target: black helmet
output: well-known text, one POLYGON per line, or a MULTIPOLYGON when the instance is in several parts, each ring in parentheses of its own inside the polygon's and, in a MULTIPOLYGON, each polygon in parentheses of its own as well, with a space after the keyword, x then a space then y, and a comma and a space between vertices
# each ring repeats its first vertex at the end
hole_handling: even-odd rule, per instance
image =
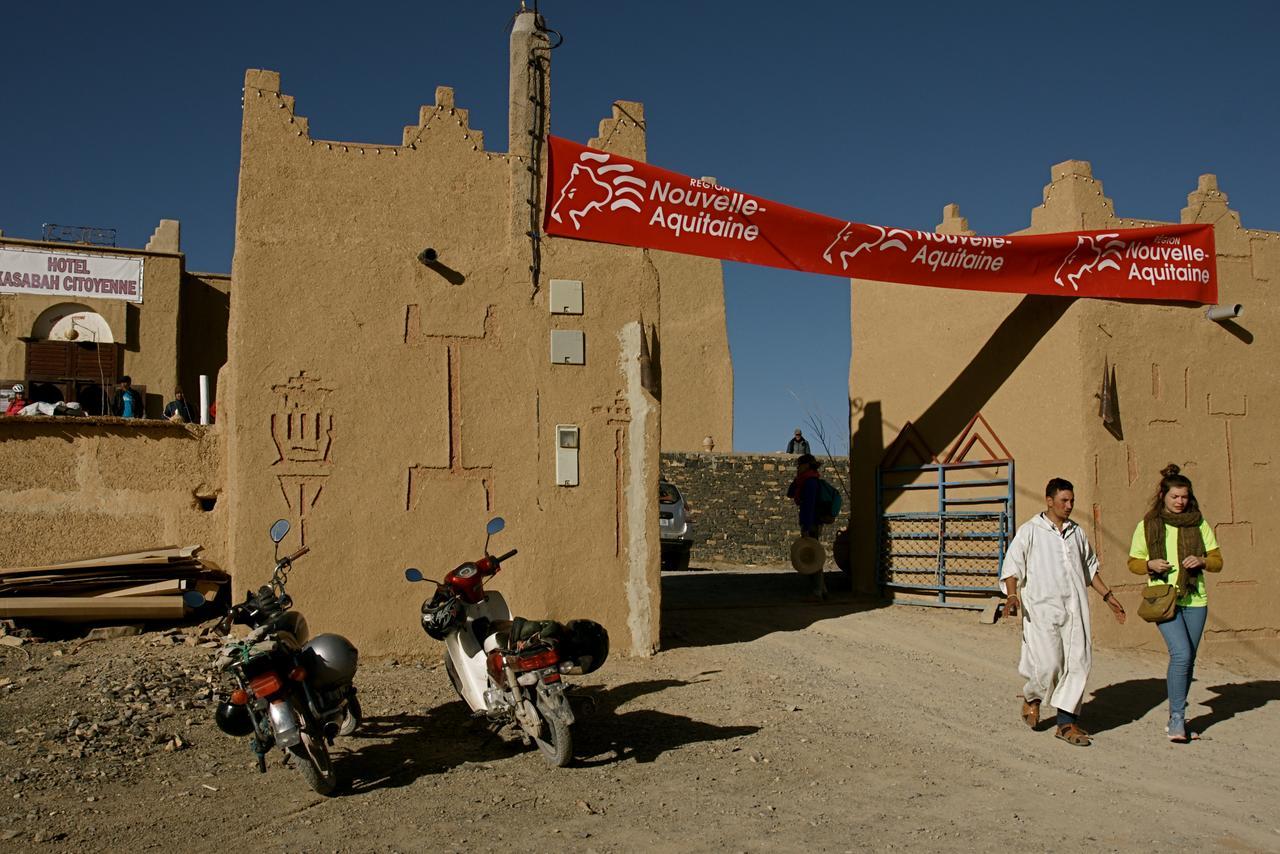
POLYGON ((568 649, 568 657, 573 659, 581 673, 591 673, 603 665, 608 656, 609 646, 608 633, 602 625, 590 620, 572 620, 565 627, 565 645, 568 649))
POLYGON ((421 622, 426 633, 434 639, 443 641, 447 636, 463 619, 463 608, 459 598, 449 593, 440 590, 434 597, 423 604, 421 622))
POLYGON ((247 736, 253 732, 253 724, 247 708, 225 700, 217 706, 215 713, 215 721, 219 729, 228 735, 237 736, 247 736))

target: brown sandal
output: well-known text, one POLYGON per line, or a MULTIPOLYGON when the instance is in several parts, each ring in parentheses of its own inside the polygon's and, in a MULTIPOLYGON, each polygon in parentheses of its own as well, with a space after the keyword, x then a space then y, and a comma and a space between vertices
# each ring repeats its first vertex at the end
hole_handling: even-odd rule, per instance
POLYGON ((1034 729, 1039 723, 1040 706, 1041 702, 1040 700, 1029 701, 1023 700, 1021 712, 1021 717, 1028 726, 1034 729))
POLYGON ((1076 724, 1072 723, 1057 727, 1056 737, 1063 740, 1072 745, 1077 746, 1088 746, 1092 743, 1089 734, 1076 724))

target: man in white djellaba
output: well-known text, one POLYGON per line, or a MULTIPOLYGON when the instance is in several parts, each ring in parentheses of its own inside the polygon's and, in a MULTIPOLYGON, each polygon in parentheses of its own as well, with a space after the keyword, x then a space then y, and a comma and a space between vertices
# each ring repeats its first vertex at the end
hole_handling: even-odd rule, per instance
POLYGON ((1069 519, 1074 506, 1074 486, 1063 478, 1053 478, 1046 486, 1046 510, 1024 523, 1010 542, 1000 573, 1006 592, 1005 616, 1022 616, 1022 640, 1019 672, 1025 679, 1021 718, 1034 729, 1039 723, 1042 700, 1057 709, 1056 736, 1071 745, 1087 746, 1092 742, 1088 733, 1079 726, 1078 719, 1091 663, 1090 613, 1087 598, 1087 586, 1098 592, 1122 625, 1127 615, 1116 597, 1098 574, 1098 559, 1082 528, 1069 519))

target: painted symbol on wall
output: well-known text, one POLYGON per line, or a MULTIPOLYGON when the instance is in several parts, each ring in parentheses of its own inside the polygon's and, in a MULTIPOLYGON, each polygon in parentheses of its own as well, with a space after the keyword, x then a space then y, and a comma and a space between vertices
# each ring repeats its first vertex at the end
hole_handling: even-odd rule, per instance
MULTIPOLYGON (((895 228, 889 229, 874 225, 862 225, 861 228, 871 229, 875 234, 868 240, 864 240, 851 250, 840 251, 839 256, 842 269, 847 270, 849 261, 864 250, 876 249, 883 251, 890 249, 907 250, 906 244, 899 237, 912 238, 911 231, 895 228)), ((841 229, 832 242, 823 253, 823 258, 829 263, 834 263, 832 252, 840 246, 857 240, 859 235, 853 222, 847 222, 841 229)))
POLYGON ((633 166, 623 163, 610 163, 610 155, 592 151, 583 151, 578 158, 580 162, 573 165, 570 174, 550 212, 550 217, 558 222, 563 222, 562 216, 569 216, 576 231, 580 229, 581 221, 589 212, 606 208, 610 210, 628 209, 641 213, 640 203, 644 200, 641 190, 647 187, 646 181, 629 173, 633 171, 633 166))
POLYGON ((1119 260, 1128 243, 1118 239, 1118 233, 1092 235, 1078 235, 1076 245, 1063 261, 1054 276, 1054 281, 1061 287, 1065 287, 1069 282, 1074 290, 1079 290, 1079 282, 1087 273, 1109 269, 1120 270, 1119 260))

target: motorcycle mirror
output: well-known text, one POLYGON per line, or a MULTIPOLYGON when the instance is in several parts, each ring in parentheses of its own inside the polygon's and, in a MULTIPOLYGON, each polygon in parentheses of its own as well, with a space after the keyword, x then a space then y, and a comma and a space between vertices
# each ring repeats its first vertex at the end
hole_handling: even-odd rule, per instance
POLYGON ((501 517, 494 517, 487 523, 486 528, 487 534, 491 536, 503 530, 505 526, 505 520, 501 517))
POLYGON ((424 577, 420 570, 416 568, 409 568, 405 570, 405 578, 411 582, 418 582, 424 580, 424 577))
POLYGON ((188 591, 183 594, 182 599, 185 606, 192 609, 200 608, 206 604, 206 600, 203 594, 197 591, 188 591))
POLYGON ((290 530, 290 523, 284 519, 279 519, 270 527, 270 537, 274 543, 279 544, 290 530))

